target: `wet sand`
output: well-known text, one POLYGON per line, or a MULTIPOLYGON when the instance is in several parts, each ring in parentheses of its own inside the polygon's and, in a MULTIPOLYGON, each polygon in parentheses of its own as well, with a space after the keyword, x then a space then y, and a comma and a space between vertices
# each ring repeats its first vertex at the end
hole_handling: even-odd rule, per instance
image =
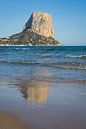
POLYGON ((17 119, 17 118, 10 114, 6 112, 0 112, 0 129, 29 129, 25 127, 22 122, 17 119))

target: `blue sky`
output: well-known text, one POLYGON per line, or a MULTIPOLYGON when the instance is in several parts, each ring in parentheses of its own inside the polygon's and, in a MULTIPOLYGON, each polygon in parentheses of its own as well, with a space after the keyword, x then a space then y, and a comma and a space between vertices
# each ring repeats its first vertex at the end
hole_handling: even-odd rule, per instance
POLYGON ((0 37, 3 37, 11 35, 18 32, 22 31, 25 22, 26 22, 33 11, 39 11, 48 12, 52 14, 53 18, 53 22, 55 34, 57 39, 65 45, 86 45, 86 0, 42 0, 44 1, 40 0, 0 0, 0 37))

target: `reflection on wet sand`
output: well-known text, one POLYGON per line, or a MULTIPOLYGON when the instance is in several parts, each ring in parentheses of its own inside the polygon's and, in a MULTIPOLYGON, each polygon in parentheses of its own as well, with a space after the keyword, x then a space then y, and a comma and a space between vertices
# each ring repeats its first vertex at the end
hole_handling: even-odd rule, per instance
POLYGON ((44 104, 46 101, 48 97, 49 92, 50 82, 48 81, 32 80, 28 81, 25 81, 20 84, 21 90, 21 91, 23 95, 26 99, 27 101, 32 103, 39 104, 44 104))
POLYGON ((48 97, 50 85, 50 82, 45 80, 45 79, 43 81, 43 78, 45 78, 52 76, 50 72, 49 73, 48 69, 44 68, 37 68, 35 69, 31 69, 30 77, 29 81, 28 79, 26 79, 19 84, 19 86, 23 95, 24 98, 25 96, 25 99, 29 102, 37 104, 44 104, 46 101, 48 97))

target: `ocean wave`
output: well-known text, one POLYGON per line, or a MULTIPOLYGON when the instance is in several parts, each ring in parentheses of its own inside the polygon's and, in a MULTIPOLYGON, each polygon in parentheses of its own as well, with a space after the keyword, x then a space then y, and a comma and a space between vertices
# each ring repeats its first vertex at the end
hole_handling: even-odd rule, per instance
POLYGON ((86 70, 86 67, 79 67, 67 66, 56 66, 59 68, 67 69, 71 69, 82 70, 86 70))
POLYGON ((65 57, 72 58, 79 58, 86 59, 86 55, 69 55, 65 57))
POLYGON ((86 70, 86 64, 73 62, 62 62, 58 63, 52 63, 47 66, 60 68, 67 69, 71 69, 82 70, 86 70))
POLYGON ((28 48, 14 48, 17 50, 26 50, 28 48))
POLYGON ((23 60, 17 61, 19 60, 15 61, 0 61, 0 64, 4 64, 13 65, 20 65, 24 66, 33 65, 39 65, 49 67, 54 67, 64 69, 71 69, 82 70, 86 70, 86 63, 70 62, 55 62, 55 63, 40 61, 36 61, 32 60, 34 61, 23 60))
POLYGON ((40 64, 40 62, 32 61, 0 61, 0 64, 7 64, 20 65, 31 65, 40 64))

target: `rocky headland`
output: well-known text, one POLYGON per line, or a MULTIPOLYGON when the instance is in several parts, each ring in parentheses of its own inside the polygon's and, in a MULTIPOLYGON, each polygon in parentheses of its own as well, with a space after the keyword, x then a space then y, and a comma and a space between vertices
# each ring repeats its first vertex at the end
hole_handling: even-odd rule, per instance
POLYGON ((61 43, 55 39, 55 36, 52 23, 52 16, 50 14, 41 12, 33 12, 29 19, 25 24, 25 26, 22 32, 18 33, 8 37, 9 38, 0 38, 0 46, 7 46, 11 45, 9 46, 15 45, 36 46, 61 46, 61 43))

